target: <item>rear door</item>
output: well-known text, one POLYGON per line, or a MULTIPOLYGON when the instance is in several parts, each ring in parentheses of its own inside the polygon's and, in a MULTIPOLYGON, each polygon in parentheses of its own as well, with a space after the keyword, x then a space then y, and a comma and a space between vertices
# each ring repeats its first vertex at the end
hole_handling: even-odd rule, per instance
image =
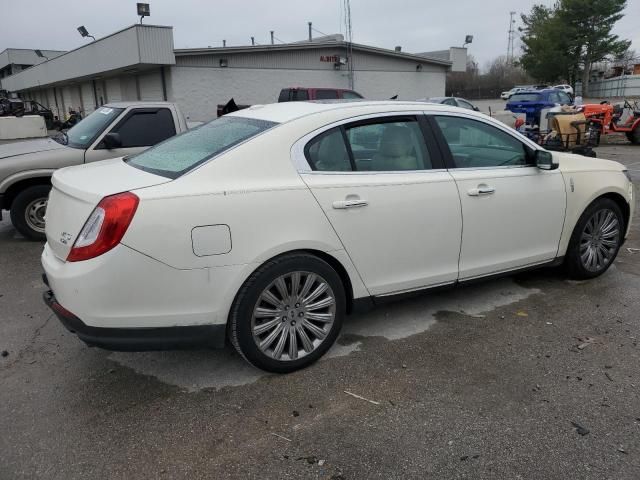
POLYGON ((336 231, 346 250, 372 295, 383 295, 454 282, 457 278, 462 222, 458 192, 451 176, 445 169, 423 117, 420 113, 372 115, 358 121, 344 121, 311 134, 301 140, 294 149, 298 165, 303 165, 301 174, 336 231))
POLYGON ((106 159, 136 154, 176 134, 175 120, 172 111, 168 108, 135 108, 126 113, 114 126, 104 132, 85 153, 85 163, 106 159), (121 148, 107 149, 103 141, 104 135, 111 132, 119 134, 122 142, 121 148))
POLYGON ((460 279, 468 279, 546 262, 555 259, 564 221, 566 198, 564 183, 560 170, 542 170, 531 164, 524 138, 508 127, 500 128, 477 117, 467 117, 462 114, 442 113, 429 118, 438 132, 447 163, 459 189, 464 222, 460 258, 460 279))

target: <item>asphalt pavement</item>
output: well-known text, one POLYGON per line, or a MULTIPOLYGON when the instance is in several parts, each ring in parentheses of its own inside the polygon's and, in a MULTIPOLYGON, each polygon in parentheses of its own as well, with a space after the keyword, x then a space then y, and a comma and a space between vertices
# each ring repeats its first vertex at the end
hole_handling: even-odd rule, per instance
MULTIPOLYGON (((87 347, 65 330, 43 304, 39 257, 43 244, 22 239, 6 219, 0 223, 0 383, 0 479, 223 479, 227 478, 394 479, 640 479, 640 295, 640 218, 637 212, 634 229, 613 267, 603 277, 583 282, 568 281, 560 270, 541 270, 402 301, 348 319, 338 344, 322 362, 290 375, 268 375, 245 364, 230 348, 217 351, 206 350, 138 353, 115 353, 87 347)), ((640 147, 620 143, 598 147, 598 156, 627 163, 638 190, 640 186, 640 147)))

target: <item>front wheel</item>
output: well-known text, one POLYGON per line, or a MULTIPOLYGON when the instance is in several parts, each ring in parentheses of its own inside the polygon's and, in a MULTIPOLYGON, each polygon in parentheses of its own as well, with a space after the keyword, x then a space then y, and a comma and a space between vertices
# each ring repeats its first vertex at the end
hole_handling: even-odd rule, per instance
POLYGON ((254 366, 271 372, 288 373, 305 367, 315 362, 331 347, 339 333, 346 310, 346 303, 344 289, 341 279, 334 269, 322 259, 306 253, 299 253, 278 257, 268 262, 253 273, 239 291, 231 311, 229 330, 231 341, 239 353, 254 366))
POLYGON ((10 212, 11 220, 14 227, 25 237, 32 240, 45 240, 45 216, 49 193, 52 188, 48 185, 35 185, 22 190, 13 200, 10 212))
POLYGON ((584 279, 593 278, 602 274, 608 269, 615 259, 623 240, 625 223, 621 210, 614 200, 606 198, 601 198, 596 200, 583 212, 574 229, 567 252, 566 263, 570 277, 577 279, 584 279))
POLYGON ((629 141, 632 143, 636 145, 640 144, 640 124, 638 124, 631 132, 627 132, 626 135, 629 141))

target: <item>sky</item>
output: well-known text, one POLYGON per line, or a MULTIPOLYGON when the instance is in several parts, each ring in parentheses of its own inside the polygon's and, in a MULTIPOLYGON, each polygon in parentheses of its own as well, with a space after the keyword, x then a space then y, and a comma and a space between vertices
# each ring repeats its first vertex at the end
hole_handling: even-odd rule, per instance
MULTIPOLYGON (((451 46, 461 46, 467 33, 475 37, 468 49, 482 67, 495 57, 506 54, 510 11, 516 11, 519 26, 521 13, 527 13, 535 2, 551 5, 555 0, 457 0, 453 1, 431 0, 351 0, 352 33, 354 42, 392 49, 399 44, 405 52, 420 52, 445 49, 451 46)), ((269 43, 269 31, 274 29, 276 37, 285 42, 307 39, 307 22, 313 22, 314 36, 345 32, 343 10, 344 0, 178 0, 151 0, 151 18, 145 18, 144 23, 173 26, 176 48, 220 46, 225 38, 228 45, 249 45, 251 35, 261 44, 269 43)), ((76 28, 83 24, 97 39, 137 22, 136 0, 64 0, 58 3, 47 0, 0 0, 0 9, 11 21, 2 21, 0 31, 0 51, 7 47, 70 50, 78 47, 91 40, 80 37, 76 28)), ((640 18, 640 0, 628 0, 625 17, 614 27, 614 33, 633 41, 632 47, 640 54, 640 30, 636 20, 640 18)))

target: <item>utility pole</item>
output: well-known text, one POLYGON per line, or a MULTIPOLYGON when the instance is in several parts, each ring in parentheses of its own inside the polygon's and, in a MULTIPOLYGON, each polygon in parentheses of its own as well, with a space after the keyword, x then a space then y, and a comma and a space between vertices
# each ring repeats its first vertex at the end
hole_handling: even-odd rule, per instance
POLYGON ((271 41, 271 45, 274 45, 274 32, 272 29, 270 32, 271 41))
POLYGON ((514 55, 515 33, 515 29, 514 27, 516 22, 514 18, 516 11, 510 11, 510 17, 508 35, 507 61, 507 63, 512 64, 514 60, 514 55))
POLYGON ((308 38, 309 42, 312 42, 312 22, 308 22, 308 38))

